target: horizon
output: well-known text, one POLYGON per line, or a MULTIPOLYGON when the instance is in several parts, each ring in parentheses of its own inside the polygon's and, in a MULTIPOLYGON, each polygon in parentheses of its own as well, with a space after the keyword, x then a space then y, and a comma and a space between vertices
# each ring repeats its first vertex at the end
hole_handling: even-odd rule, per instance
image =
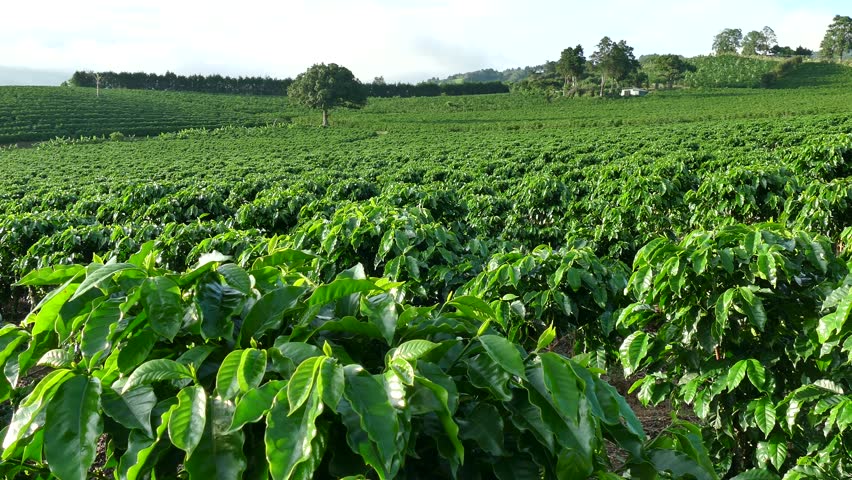
POLYGON ((666 0, 649 7, 619 0, 606 7, 606 15, 597 14, 597 7, 584 5, 573 6, 551 0, 540 0, 521 7, 505 0, 474 0, 458 5, 446 0, 398 4, 383 0, 371 0, 356 6, 338 0, 296 1, 286 5, 258 1, 245 3, 240 10, 228 10, 222 2, 187 1, 177 5, 155 0, 142 5, 113 5, 103 0, 93 0, 83 6, 49 1, 51 16, 40 15, 46 6, 31 3, 7 5, 8 17, 19 19, 0 30, 0 55, 7 70, 22 69, 56 73, 93 70, 162 73, 293 78, 315 63, 336 63, 346 66, 365 83, 381 75, 388 83, 420 81, 491 68, 497 71, 539 65, 558 58, 562 48, 581 44, 588 57, 603 36, 625 41, 635 49, 635 56, 670 53, 691 57, 711 53, 712 37, 725 28, 739 28, 746 32, 769 26, 776 31, 779 45, 816 49, 834 15, 844 14, 845 3, 835 0, 808 3, 786 0, 759 0, 745 5, 729 0, 683 3, 666 0))

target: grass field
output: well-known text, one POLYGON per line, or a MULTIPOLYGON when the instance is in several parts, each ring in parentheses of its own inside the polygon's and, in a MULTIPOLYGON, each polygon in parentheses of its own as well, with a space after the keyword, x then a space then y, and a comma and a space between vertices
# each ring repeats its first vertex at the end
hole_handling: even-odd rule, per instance
MULTIPOLYGON (((233 270, 222 270, 215 282, 257 297, 294 280, 324 294, 321 286, 360 276, 399 284, 398 310, 410 311, 411 325, 398 324, 397 342, 407 335, 441 343, 469 327, 416 327, 415 309, 454 305, 459 317, 491 314, 485 327, 530 350, 551 324, 558 333, 558 349, 593 369, 623 366, 628 375, 639 371, 638 398, 652 403, 671 398, 700 417, 706 443, 720 475, 758 467, 773 475, 797 469, 796 463, 831 458, 840 477, 852 463, 848 451, 829 450, 830 438, 848 438, 850 390, 849 270, 852 210, 852 68, 807 62, 770 89, 682 89, 627 99, 555 99, 515 94, 372 100, 360 111, 332 111, 332 128, 318 128, 319 113, 287 107, 285 99, 106 90, 99 99, 88 89, 0 87, 0 143, 70 137, 23 148, 0 148, 0 296, 5 320, 21 321, 52 279, 76 280, 49 267, 110 258, 133 262, 183 288, 186 337, 159 341, 153 355, 202 343, 232 350, 224 330, 191 330, 192 304, 204 311, 210 272, 184 273, 212 250, 228 255, 252 276, 251 284, 236 281, 233 270), (800 432, 791 401, 820 403, 817 422, 800 432), (119 131, 136 139, 89 138, 119 131), (34 269, 43 269, 22 286, 11 285, 34 269), (829 414, 848 420, 825 424, 829 414), (481 303, 453 303, 456 296, 481 303), (132 254, 157 250, 155 257, 132 254)), ((120 274, 115 282, 90 294, 88 315, 110 296, 131 299, 135 276, 120 274)), ((334 335, 352 327, 339 309, 359 308, 357 302, 296 320, 318 322, 327 315, 342 317, 316 337, 352 347, 334 335)), ((349 331, 353 335, 388 340, 387 323, 349 331)), ((255 299, 223 316, 242 326, 255 299)), ((360 303, 361 314, 377 322, 372 304, 360 303)), ((528 426, 517 426, 519 436, 506 439, 523 445, 528 426)), ((55 333, 70 342, 73 320, 55 333)), ((52 336, 38 347, 62 348, 52 336)), ((479 460, 490 470, 488 447, 479 460)), ((609 440, 627 438, 604 428, 609 440)), ((450 370, 456 360, 435 361, 450 370)), ((259 346, 272 340, 258 332, 259 346)))

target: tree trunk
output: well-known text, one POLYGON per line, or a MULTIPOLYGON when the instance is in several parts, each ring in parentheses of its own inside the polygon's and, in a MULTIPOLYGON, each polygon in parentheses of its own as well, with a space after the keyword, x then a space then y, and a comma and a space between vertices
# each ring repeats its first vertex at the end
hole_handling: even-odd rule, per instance
POLYGON ((566 96, 568 96, 569 88, 568 89, 569 81, 569 77, 566 76, 564 79, 563 92, 563 97, 566 96))
POLYGON ((328 113, 327 109, 323 108, 322 111, 322 127, 327 127, 329 126, 328 117, 328 113))
POLYGON ((604 89, 606 80, 606 76, 602 74, 601 82, 600 87, 600 92, 599 96, 602 97, 603 97, 604 93, 604 89))

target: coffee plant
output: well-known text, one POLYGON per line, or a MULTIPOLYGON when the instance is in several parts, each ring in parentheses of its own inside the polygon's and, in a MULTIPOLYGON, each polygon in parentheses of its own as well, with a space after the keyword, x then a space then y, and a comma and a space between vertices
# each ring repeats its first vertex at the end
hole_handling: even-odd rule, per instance
POLYGON ((777 224, 761 224, 751 227, 733 226, 710 232, 695 232, 678 243, 662 239, 651 242, 637 254, 629 290, 636 302, 624 308, 617 324, 627 335, 618 351, 626 374, 642 374, 633 386, 644 403, 659 403, 667 398, 688 407, 706 424, 705 437, 721 471, 742 472, 751 468, 770 473, 786 474, 785 478, 847 478, 852 470, 848 448, 852 410, 847 410, 852 339, 846 321, 852 308, 849 288, 852 283, 846 264, 835 256, 832 244, 826 238, 788 230, 777 224))
POLYGON ((152 242, 126 261, 46 268, 31 272, 19 282, 28 286, 55 285, 20 326, 7 325, 0 330, 4 376, 0 379, 2 399, 11 399, 15 411, 3 434, 2 471, 8 478, 24 474, 36 478, 80 479, 113 475, 117 478, 435 478, 622 478, 716 478, 696 427, 682 421, 650 440, 625 400, 589 365, 546 351, 556 334, 552 328, 545 330, 531 351, 507 339, 499 318, 488 304, 473 296, 456 296, 442 304, 420 307, 402 303, 402 283, 366 275, 362 265, 343 271, 328 283, 317 283, 323 260, 304 251, 272 248, 243 268, 217 253, 207 255, 182 274, 158 268, 152 242), (624 465, 612 465, 605 451, 609 441, 626 453, 624 465))

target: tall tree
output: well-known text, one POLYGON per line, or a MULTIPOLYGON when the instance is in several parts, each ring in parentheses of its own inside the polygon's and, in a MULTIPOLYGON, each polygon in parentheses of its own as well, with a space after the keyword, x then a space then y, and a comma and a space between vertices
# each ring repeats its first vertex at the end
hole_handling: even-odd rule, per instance
POLYGON ((586 60, 581 44, 573 48, 570 47, 563 50, 559 60, 556 65, 557 73, 564 78, 563 96, 576 93, 578 78, 582 76, 585 71, 586 64, 586 60), (568 91, 569 79, 571 84, 571 92, 568 91))
POLYGON ((607 79, 611 79, 617 82, 623 79, 633 72, 637 70, 639 64, 634 56, 632 47, 628 46, 624 40, 617 42, 613 42, 608 36, 604 36, 597 46, 597 49, 591 57, 592 63, 598 70, 601 74, 600 96, 603 96, 605 86, 607 79))
POLYGON ((820 46, 821 54, 822 57, 830 60, 837 58, 842 61, 845 52, 852 50, 852 17, 836 15, 832 23, 828 28, 820 46))
POLYGON ((367 103, 366 90, 361 82, 356 79, 350 70, 345 67, 332 63, 326 65, 321 63, 313 65, 306 72, 299 74, 287 90, 288 99, 293 102, 310 108, 322 110, 322 127, 328 127, 328 111, 332 108, 339 106, 350 108, 359 108, 367 103))
POLYGON ((772 48, 777 47, 777 38, 773 30, 767 26, 761 31, 751 31, 746 34, 742 41, 742 55, 767 55, 772 52, 772 48))
POLYGON ((713 44, 713 50, 717 55, 726 54, 736 54, 741 46, 743 37, 742 30, 726 28, 714 37, 713 44))

